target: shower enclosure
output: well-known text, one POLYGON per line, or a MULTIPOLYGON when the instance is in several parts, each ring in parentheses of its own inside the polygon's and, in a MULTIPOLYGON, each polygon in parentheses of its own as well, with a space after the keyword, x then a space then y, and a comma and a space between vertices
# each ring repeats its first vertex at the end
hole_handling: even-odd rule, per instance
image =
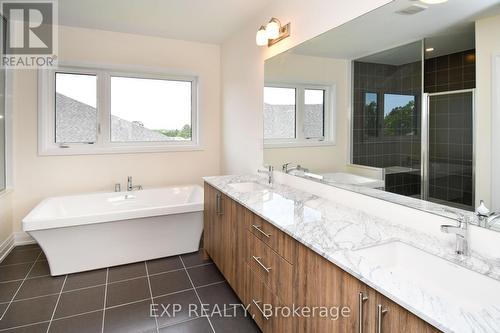
POLYGON ((475 51, 473 47, 466 50, 448 49, 434 55, 425 51, 425 41, 418 41, 353 61, 353 105, 352 128, 352 163, 384 169, 386 191, 465 209, 472 210, 474 206, 474 154, 473 136, 475 69, 475 51))

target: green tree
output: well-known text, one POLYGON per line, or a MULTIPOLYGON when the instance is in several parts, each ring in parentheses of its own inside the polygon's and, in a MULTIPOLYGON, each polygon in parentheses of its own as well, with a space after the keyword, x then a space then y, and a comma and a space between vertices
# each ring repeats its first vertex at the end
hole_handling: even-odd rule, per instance
POLYGON ((415 106, 415 101, 408 101, 408 105, 397 107, 391 110, 389 114, 384 117, 384 134, 392 136, 401 135, 406 135, 412 133, 412 116, 414 112, 415 106))

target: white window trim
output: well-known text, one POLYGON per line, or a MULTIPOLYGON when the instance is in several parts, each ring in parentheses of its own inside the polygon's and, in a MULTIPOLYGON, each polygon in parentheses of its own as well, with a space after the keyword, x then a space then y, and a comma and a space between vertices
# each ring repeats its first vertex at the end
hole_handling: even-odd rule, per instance
POLYGON ((310 147, 335 146, 335 129, 336 116, 335 112, 336 88, 335 84, 329 85, 303 84, 305 83, 296 84, 292 83, 266 82, 264 87, 289 88, 296 89, 296 137, 288 139, 264 139, 264 149, 279 148, 310 147), (324 138, 305 138, 303 134, 303 119, 304 91, 308 89, 313 90, 325 90, 324 117, 324 138))
POLYGON ((0 198, 12 192, 14 187, 13 166, 13 122, 12 118, 13 112, 13 105, 12 101, 13 91, 13 71, 7 70, 5 72, 5 117, 4 121, 5 127, 5 139, 5 189, 0 189, 0 198))
POLYGON ((84 65, 62 64, 56 69, 42 69, 38 71, 38 152, 41 156, 64 155, 80 155, 126 153, 149 153, 160 152, 193 151, 202 150, 200 135, 200 125, 198 107, 198 77, 193 75, 179 75, 163 69, 157 69, 138 67, 123 67, 96 65, 84 65), (110 76, 120 76, 147 79, 157 79, 185 81, 190 81, 192 89, 191 114, 192 139, 188 141, 140 142, 112 142, 110 136, 110 119, 111 115, 110 100, 110 76), (55 142, 55 76, 58 72, 82 74, 91 74, 97 76, 97 94, 98 126, 97 141, 92 144, 79 143, 60 145, 55 142))

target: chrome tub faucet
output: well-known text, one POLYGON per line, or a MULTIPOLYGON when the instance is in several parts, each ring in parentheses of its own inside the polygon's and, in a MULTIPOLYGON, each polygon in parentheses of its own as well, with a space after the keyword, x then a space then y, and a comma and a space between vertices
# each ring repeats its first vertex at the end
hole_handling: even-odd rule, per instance
POLYGON ((133 185, 132 176, 128 176, 127 179, 127 191, 141 190, 143 189, 142 185, 133 185))

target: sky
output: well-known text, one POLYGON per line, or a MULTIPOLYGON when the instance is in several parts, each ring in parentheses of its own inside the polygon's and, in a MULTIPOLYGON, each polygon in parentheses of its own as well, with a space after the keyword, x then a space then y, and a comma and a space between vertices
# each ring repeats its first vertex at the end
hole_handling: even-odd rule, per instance
MULTIPOLYGON (((171 81, 152 79, 144 79, 117 77, 111 77, 111 114, 129 121, 141 121, 148 129, 180 129, 187 124, 191 125, 191 82, 181 81, 171 81)), ((56 91, 80 102, 96 107, 96 77, 91 75, 81 75, 58 73, 56 81, 56 91)))
MULTIPOLYGON (((274 105, 295 105, 295 88, 265 87, 264 92, 264 103, 274 105)), ((314 90, 306 89, 304 99, 305 104, 323 104, 323 90, 314 90)))

